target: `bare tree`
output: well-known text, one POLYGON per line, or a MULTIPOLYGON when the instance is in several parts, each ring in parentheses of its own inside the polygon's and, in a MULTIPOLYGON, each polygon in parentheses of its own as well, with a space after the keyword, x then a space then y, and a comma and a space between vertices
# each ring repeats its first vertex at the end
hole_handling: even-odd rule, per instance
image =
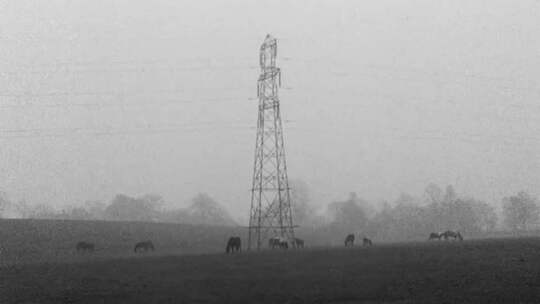
POLYGON ((441 188, 437 185, 433 183, 431 183, 425 188, 425 193, 427 197, 428 203, 433 203, 437 204, 441 202, 442 202, 443 196, 443 192, 441 188))
POLYGON ((355 192, 351 192, 348 199, 345 201, 341 201, 330 203, 328 206, 328 210, 332 218, 331 225, 337 228, 343 229, 343 231, 358 231, 363 229, 367 224, 367 218, 365 210, 362 209, 358 202, 360 201, 355 192))
POLYGON ((538 223, 539 215, 538 198, 533 197, 523 190, 516 195, 504 198, 502 202, 504 221, 507 227, 513 230, 527 230, 533 228, 538 223))
POLYGON ((308 185, 304 181, 300 180, 292 180, 288 182, 291 186, 291 200, 293 212, 293 219, 296 224, 302 225, 310 221, 313 217, 315 213, 315 210, 311 204, 308 185))

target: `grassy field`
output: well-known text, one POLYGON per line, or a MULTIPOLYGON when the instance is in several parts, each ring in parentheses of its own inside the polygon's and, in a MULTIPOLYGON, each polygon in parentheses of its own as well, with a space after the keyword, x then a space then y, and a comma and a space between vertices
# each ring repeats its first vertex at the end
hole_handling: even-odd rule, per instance
MULTIPOLYGON (((134 222, 90 221, 58 220, 27 219, 0 219, 0 267, 4 265, 34 263, 38 262, 83 261, 90 259, 101 259, 134 256, 133 247, 136 242, 150 239, 156 247, 155 255, 174 255, 224 252, 227 240, 231 236, 240 236, 244 242, 244 247, 247 237, 247 229, 242 227, 189 225, 184 224, 134 222), (80 255, 75 253, 75 244, 80 241, 95 243, 96 248, 93 255, 80 255)), ((301 237, 311 246, 326 246, 343 244, 344 233, 336 235, 314 230, 309 228, 297 229, 297 236, 301 237)))
POLYGON ((76 262, 9 265, 0 268, 0 303, 359 303, 540 303, 540 238, 523 238, 519 239, 499 239, 456 242, 430 242, 377 245, 370 248, 314 248, 301 250, 252 252, 229 256, 222 254, 134 257, 76 262))
POLYGON ((127 257, 134 256, 133 249, 136 242, 150 239, 156 247, 156 255, 171 255, 220 252, 224 251, 228 237, 232 235, 239 235, 244 237, 247 232, 245 228, 200 226, 172 224, 132 222, 82 221, 56 220, 6 219, 0 219, 0 266, 4 265, 46 262, 84 261, 90 259, 103 259, 117 257, 127 257), (75 244, 80 241, 94 242, 96 248, 93 255, 81 255, 75 253, 75 244))

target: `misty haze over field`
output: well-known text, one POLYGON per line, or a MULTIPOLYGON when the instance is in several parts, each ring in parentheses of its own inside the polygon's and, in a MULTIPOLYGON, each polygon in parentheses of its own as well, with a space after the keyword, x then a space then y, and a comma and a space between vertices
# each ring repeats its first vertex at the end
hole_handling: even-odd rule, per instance
POLYGON ((14 201, 25 200, 30 204, 43 204, 59 208, 91 201, 111 202, 118 193, 136 197, 151 193, 160 194, 167 208, 187 208, 199 193, 208 193, 240 223, 248 218, 257 114, 258 48, 268 32, 278 39, 277 65, 282 69, 281 105, 289 179, 307 183, 310 203, 323 209, 328 203, 347 200, 351 191, 382 209, 381 201, 398 201, 402 192, 421 197, 429 184, 452 185, 461 196, 479 199, 499 208, 502 200, 523 190, 535 196, 539 195, 540 163, 537 156, 540 149, 540 34, 538 1, 340 1, 300 1, 294 2, 264 1, 191 2, 173 1, 0 1, 0 155, 1 189, 14 201))

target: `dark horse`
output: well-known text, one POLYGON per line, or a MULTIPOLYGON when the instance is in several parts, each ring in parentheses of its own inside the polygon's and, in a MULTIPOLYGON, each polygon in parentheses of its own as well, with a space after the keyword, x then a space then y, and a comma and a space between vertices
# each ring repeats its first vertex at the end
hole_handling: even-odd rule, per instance
POLYGON ((279 245, 280 241, 278 237, 274 237, 270 238, 268 242, 269 248, 273 249, 277 247, 279 248, 279 245))
POLYGON ((444 237, 445 240, 449 240, 447 239, 452 238, 455 240, 463 241, 463 238, 460 232, 456 232, 448 230, 441 234, 441 237, 444 237))
POLYGON ((292 241, 293 247, 296 248, 304 248, 304 240, 297 238, 293 238, 292 241))
POLYGON ((434 239, 440 240, 442 236, 442 233, 439 233, 434 232, 430 233, 428 241, 429 240, 436 240, 434 239))
POLYGON ((354 242, 355 238, 354 234, 351 234, 347 235, 347 236, 345 240, 345 247, 354 246, 354 242))
POLYGON ((230 237, 227 243, 226 249, 226 253, 232 253, 241 251, 241 241, 240 237, 230 237))
POLYGON ((82 241, 76 244, 76 251, 79 252, 94 252, 95 247, 93 243, 90 243, 82 241))
POLYGON ((363 246, 372 246, 372 240, 368 238, 364 237, 363 240, 363 246))
POLYGON ((288 249, 288 243, 286 239, 282 237, 273 237, 269 239, 269 246, 271 249, 275 249, 276 247, 282 249, 288 249))
POLYGON ((145 252, 150 250, 153 251, 155 250, 153 243, 150 241, 143 241, 135 244, 134 248, 134 252, 144 251, 145 252))

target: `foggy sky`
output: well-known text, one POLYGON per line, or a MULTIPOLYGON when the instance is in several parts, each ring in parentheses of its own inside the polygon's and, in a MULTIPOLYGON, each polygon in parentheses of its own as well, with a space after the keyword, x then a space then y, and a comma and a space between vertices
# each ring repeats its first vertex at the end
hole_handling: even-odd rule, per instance
POLYGON ((207 192, 238 217, 248 217, 257 114, 256 83, 259 72, 257 50, 268 32, 278 39, 278 66, 282 68, 283 85, 280 93, 289 178, 304 180, 310 185, 315 203, 322 204, 345 197, 350 190, 369 200, 393 200, 402 192, 420 195, 427 183, 453 184, 458 192, 499 205, 500 199, 522 189, 539 196, 540 164, 538 156, 540 149, 540 1, 431 1, 136 1, 130 0, 36 1, 0 1, 0 189, 16 199, 62 206, 92 200, 110 200, 116 192, 131 195, 159 192, 171 206, 183 206, 198 192, 207 192))

